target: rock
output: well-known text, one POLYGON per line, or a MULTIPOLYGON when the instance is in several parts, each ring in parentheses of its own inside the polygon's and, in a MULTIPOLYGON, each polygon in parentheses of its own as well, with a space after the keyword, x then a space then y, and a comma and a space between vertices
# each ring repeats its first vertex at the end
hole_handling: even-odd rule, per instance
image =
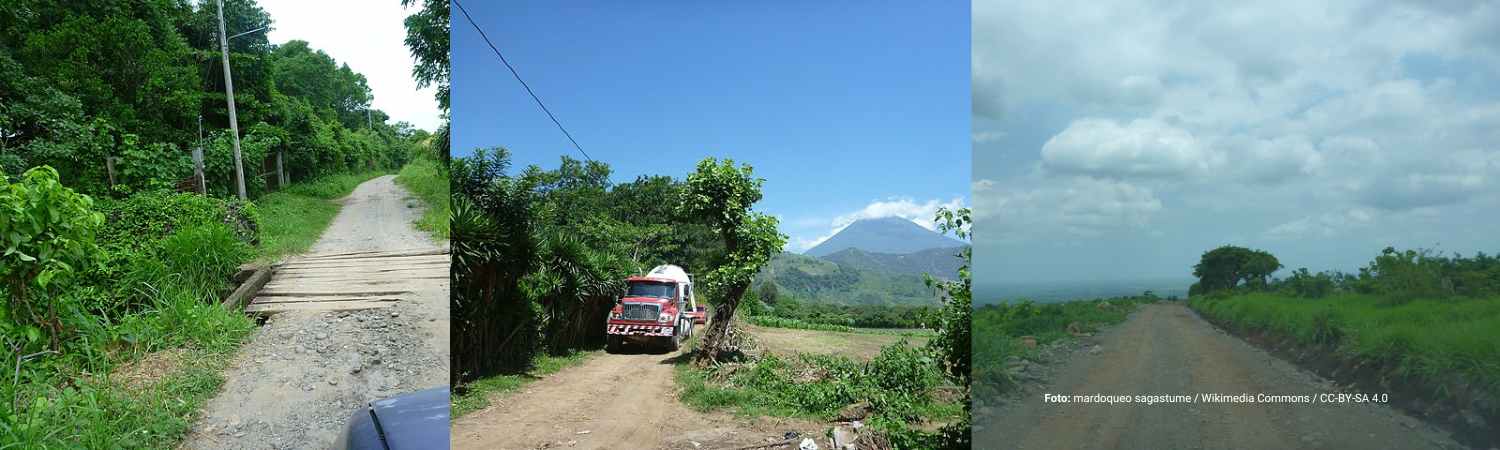
POLYGON ((873 407, 870 403, 864 401, 852 404, 845 407, 840 410, 837 416, 837 420, 843 422, 861 420, 869 416, 872 411, 873 407))
POLYGON ((799 445, 799 450, 818 450, 819 448, 815 441, 810 438, 804 438, 799 445))
POLYGON ((1095 345, 1089 349, 1089 353, 1093 355, 1096 355, 1102 352, 1102 347, 1099 345, 1095 345))

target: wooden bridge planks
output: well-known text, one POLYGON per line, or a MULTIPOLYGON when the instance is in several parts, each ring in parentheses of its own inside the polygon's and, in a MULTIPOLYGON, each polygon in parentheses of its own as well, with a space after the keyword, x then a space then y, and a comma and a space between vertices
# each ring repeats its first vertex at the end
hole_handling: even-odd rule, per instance
POLYGON ((245 309, 246 313, 267 314, 288 311, 327 311, 381 308, 390 306, 413 295, 414 290, 438 280, 448 280, 450 260, 446 249, 375 251, 306 255, 292 258, 274 266, 274 274, 245 309))

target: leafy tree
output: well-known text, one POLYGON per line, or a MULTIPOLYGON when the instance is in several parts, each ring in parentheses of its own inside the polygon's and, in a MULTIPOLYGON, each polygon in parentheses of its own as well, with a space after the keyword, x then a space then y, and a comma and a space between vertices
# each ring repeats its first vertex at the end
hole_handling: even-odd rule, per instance
POLYGON ((764 180, 755 177, 749 164, 736 167, 731 159, 718 160, 711 157, 699 162, 694 173, 689 176, 678 207, 681 216, 710 225, 723 241, 726 254, 723 262, 706 275, 709 289, 721 294, 714 310, 714 316, 695 360, 700 365, 715 362, 726 356, 730 323, 742 297, 756 274, 785 245, 786 237, 777 230, 777 218, 750 210, 761 198, 760 190, 764 180))
POLYGON ((1243 283, 1253 289, 1262 289, 1268 286, 1270 275, 1282 267, 1278 260, 1268 252, 1241 247, 1225 245, 1206 252, 1201 256, 1199 263, 1194 266, 1193 275, 1200 279, 1193 290, 1197 293, 1208 293, 1216 291, 1233 289, 1243 283))
MULTIPOLYGON (((929 274, 924 277, 927 285, 936 288, 944 294, 944 305, 938 313, 938 333, 928 345, 942 361, 947 375, 963 388, 965 397, 962 403, 965 409, 962 420, 943 429, 940 436, 945 448, 970 448, 970 393, 972 366, 972 284, 970 268, 972 261, 972 247, 964 246, 959 255, 964 261, 958 271, 958 280, 943 280, 934 278, 929 274)), ((971 239, 971 211, 968 207, 954 210, 943 208, 937 212, 935 219, 941 232, 953 232, 959 239, 971 239)))
POLYGON ((450 136, 450 121, 446 119, 449 109, 451 67, 450 62, 450 10, 448 0, 402 0, 402 5, 407 8, 419 1, 423 2, 422 10, 406 18, 407 36, 405 41, 417 63, 412 70, 419 87, 436 86, 436 98, 445 117, 444 123, 437 132, 437 138, 434 147, 439 149, 439 160, 446 165, 449 160, 450 136))

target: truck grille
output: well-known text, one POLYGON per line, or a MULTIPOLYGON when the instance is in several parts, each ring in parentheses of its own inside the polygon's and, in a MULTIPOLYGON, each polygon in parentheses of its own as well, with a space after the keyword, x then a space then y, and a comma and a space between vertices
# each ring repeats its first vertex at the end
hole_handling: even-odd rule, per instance
POLYGON ((622 319, 631 320, 654 321, 658 319, 660 309, 658 305, 639 303, 627 303, 623 305, 622 319))

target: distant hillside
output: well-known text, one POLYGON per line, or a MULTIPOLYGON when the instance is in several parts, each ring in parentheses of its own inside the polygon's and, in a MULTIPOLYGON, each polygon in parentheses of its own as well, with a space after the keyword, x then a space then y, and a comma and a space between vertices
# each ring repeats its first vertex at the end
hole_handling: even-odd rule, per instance
POLYGON ((872 219, 863 219, 856 221, 827 240, 805 252, 805 255, 822 257, 846 249, 853 248, 874 253, 905 254, 937 248, 948 248, 962 246, 966 244, 922 227, 908 220, 896 217, 887 217, 872 219))
POLYGON ((1161 297, 1176 296, 1182 298, 1187 298, 1187 288, 1195 281, 1190 279, 1093 280, 1087 281, 1009 282, 985 281, 982 277, 976 280, 974 287, 975 305, 1021 300, 1029 300, 1040 303, 1049 303, 1137 295, 1149 290, 1161 297))
POLYGON ((956 246, 944 248, 933 248, 905 254, 877 253, 854 248, 846 248, 820 258, 858 269, 895 274, 908 274, 920 276, 924 274, 930 274, 938 278, 956 279, 958 270, 964 261, 957 256, 963 247, 956 246))
POLYGON ((808 256, 789 253, 783 253, 773 258, 757 277, 754 283, 758 289, 763 289, 766 284, 774 284, 778 295, 790 295, 807 302, 853 305, 936 305, 939 301, 937 295, 925 286, 920 275, 900 273, 887 273, 808 256))

